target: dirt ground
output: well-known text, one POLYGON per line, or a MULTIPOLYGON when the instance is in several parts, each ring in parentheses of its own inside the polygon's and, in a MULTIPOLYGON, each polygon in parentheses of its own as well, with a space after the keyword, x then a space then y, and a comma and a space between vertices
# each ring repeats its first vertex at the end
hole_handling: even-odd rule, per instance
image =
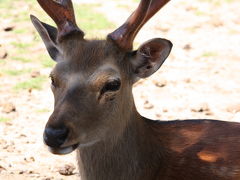
MULTIPOLYGON (((170 56, 160 70, 150 78, 139 81, 134 87, 134 94, 137 107, 141 114, 150 118, 163 120, 205 118, 210 119, 218 119, 228 121, 240 121, 240 4, 236 1, 221 0, 217 1, 204 0, 188 1, 178 0, 171 2, 154 17, 141 31, 137 37, 135 45, 137 46, 147 40, 154 37, 161 37, 169 39, 173 42, 174 46, 170 56)), ((12 91, 12 86, 24 78, 40 74, 47 76, 52 68, 42 68, 30 72, 20 77, 4 75, 0 69, 0 117, 4 117, 0 123, 0 180, 16 179, 20 180, 31 179, 65 179, 80 179, 76 164, 75 153, 63 156, 52 155, 42 143, 42 133, 46 122, 53 108, 53 99, 48 80, 40 90, 30 89, 19 91, 12 91), (71 175, 61 175, 67 173, 69 171, 71 175)), ((107 2, 102 0, 78 0, 78 2, 102 4, 96 10, 102 13, 117 26, 123 22, 138 3, 134 1, 111 1, 107 2)), ((10 36, 8 31, 3 30, 8 21, 0 25, 0 49, 0 61, 4 61, 4 55, 8 50, 7 42, 14 37, 10 36)), ((18 63, 10 61, 5 64, 1 63, 2 68, 15 69, 23 66, 36 67, 34 60, 27 64, 18 63)), ((40 53, 47 53, 42 44, 32 51, 40 53)), ((27 41, 34 41, 33 35, 20 37, 27 41)), ((29 21, 30 32, 35 31, 29 21)), ((29 53, 28 56, 35 56, 29 53)))

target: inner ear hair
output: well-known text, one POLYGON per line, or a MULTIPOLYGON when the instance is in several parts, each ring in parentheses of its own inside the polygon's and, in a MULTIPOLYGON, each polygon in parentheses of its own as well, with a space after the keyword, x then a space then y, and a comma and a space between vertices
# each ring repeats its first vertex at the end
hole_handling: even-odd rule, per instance
POLYGON ((58 61, 60 61, 59 60, 61 56, 61 52, 56 43, 57 35, 57 30, 56 28, 52 26, 42 22, 36 17, 32 15, 30 15, 31 20, 34 26, 38 32, 43 41, 50 56, 53 60, 58 61))
POLYGON ((168 40, 159 38, 154 38, 142 44, 136 52, 133 52, 134 56, 133 58, 130 58, 133 69, 133 72, 136 76, 141 78, 145 78, 151 75, 159 69, 166 59, 170 53, 172 47, 172 43, 168 40))
POLYGON ((50 25, 43 22, 40 23, 45 27, 45 28, 48 32, 49 36, 54 43, 57 44, 57 33, 58 33, 56 28, 50 25))

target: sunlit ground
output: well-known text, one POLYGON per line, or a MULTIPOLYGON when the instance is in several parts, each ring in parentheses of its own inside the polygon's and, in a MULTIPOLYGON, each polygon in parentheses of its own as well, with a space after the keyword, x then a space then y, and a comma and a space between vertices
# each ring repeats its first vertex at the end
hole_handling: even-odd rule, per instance
MULTIPOLYGON (((170 39, 174 45, 171 55, 159 71, 150 78, 136 83, 134 90, 135 100, 140 113, 150 118, 163 120, 196 118, 219 119, 229 121, 240 121, 240 51, 240 3, 236 0, 201 0, 189 1, 177 0, 168 4, 141 30, 135 42, 135 48, 148 39, 155 37, 160 37, 170 39)), ((50 19, 39 6, 36 1, 28 0, 13 1, 9 0, 0 0, 0 87, 0 179, 80 179, 77 169, 73 170, 73 176, 65 176, 60 174, 67 164, 76 169, 75 153, 65 156, 55 156, 49 153, 42 143, 42 133, 46 122, 53 108, 53 100, 49 85, 49 73, 54 64, 49 58, 44 46, 29 19, 29 14, 34 14, 43 21, 52 24, 50 19)), ((135 0, 128 1, 112 0, 107 1, 99 0, 77 0, 75 4, 76 17, 79 25, 86 33, 86 38, 103 38, 117 27, 122 24, 136 7, 139 1, 135 0)))

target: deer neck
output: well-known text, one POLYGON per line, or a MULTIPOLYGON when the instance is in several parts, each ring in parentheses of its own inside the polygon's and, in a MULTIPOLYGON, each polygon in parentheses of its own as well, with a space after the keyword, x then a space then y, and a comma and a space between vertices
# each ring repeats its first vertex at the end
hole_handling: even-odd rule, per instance
POLYGON ((150 179, 154 178, 154 174, 152 171, 155 169, 159 169, 159 164, 161 165, 162 152, 156 153, 151 152, 156 152, 156 148, 160 148, 153 144, 151 135, 144 118, 137 112, 135 107, 133 104, 132 110, 128 117, 124 117, 129 119, 124 122, 128 122, 122 134, 117 137, 113 136, 104 141, 100 142, 88 147, 79 148, 77 153, 78 157, 79 168, 82 180, 92 180, 99 179, 97 180, 116 179, 144 179, 143 177, 150 179), (147 171, 151 169, 151 172, 147 171), (153 176, 152 178, 149 177, 153 176))

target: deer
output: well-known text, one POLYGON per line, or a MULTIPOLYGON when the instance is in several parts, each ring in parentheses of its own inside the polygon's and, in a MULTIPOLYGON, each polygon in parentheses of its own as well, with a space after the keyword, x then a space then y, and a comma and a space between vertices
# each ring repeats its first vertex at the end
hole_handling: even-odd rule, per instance
POLYGON ((133 84, 142 78, 147 78, 159 69, 170 54, 172 47, 171 41, 161 38, 151 39, 139 46, 137 50, 133 50, 133 42, 137 34, 144 24, 166 4, 171 0, 141 0, 137 8, 121 26, 107 35, 106 39, 101 40, 95 39, 88 40, 84 38, 84 33, 76 24, 72 0, 37 0, 41 7, 56 22, 57 28, 40 21, 37 17, 31 15, 31 21, 41 37, 51 58, 57 62, 50 75, 51 81, 51 87, 54 97, 54 109, 46 124, 43 135, 44 142, 52 154, 63 155, 76 151, 81 180, 240 180, 240 123, 217 120, 203 119, 173 120, 169 121, 149 119, 140 115, 135 106, 132 90, 133 84))

